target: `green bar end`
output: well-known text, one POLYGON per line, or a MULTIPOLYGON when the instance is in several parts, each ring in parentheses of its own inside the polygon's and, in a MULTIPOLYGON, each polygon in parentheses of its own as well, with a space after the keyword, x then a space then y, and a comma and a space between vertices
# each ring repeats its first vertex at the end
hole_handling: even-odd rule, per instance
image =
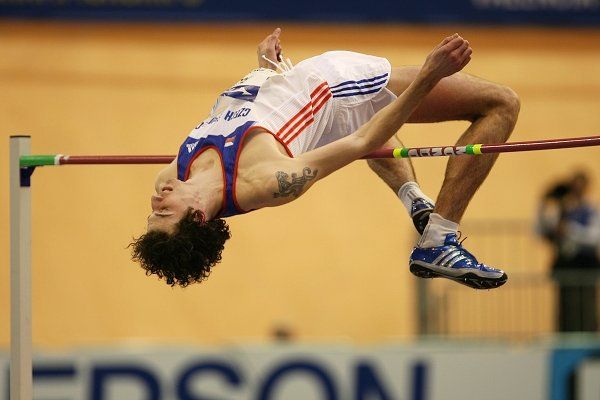
POLYGON ((33 167, 51 165, 55 165, 56 155, 26 155, 20 157, 20 167, 24 168, 27 167, 33 167))

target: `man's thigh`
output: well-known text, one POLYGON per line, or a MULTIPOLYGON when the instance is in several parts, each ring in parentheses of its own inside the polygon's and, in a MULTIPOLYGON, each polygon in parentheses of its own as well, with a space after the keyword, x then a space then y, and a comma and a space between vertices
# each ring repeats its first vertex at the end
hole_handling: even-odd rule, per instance
MULTIPOLYGON (((494 104, 498 95, 502 89, 500 85, 460 72, 449 77, 442 79, 424 100, 411 116, 408 122, 418 123, 429 122, 437 122, 453 120, 473 120, 482 115, 494 104)), ((421 67, 415 66, 394 67, 387 88, 398 96, 406 89, 415 78, 421 67)))

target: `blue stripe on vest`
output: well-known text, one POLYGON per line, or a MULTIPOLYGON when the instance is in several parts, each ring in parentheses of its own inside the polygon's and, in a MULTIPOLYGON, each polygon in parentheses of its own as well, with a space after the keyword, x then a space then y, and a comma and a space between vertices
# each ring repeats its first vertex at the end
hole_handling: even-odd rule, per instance
POLYGON ((181 146, 177 157, 178 169, 178 180, 184 180, 186 170, 197 154, 209 147, 213 147, 219 152, 224 166, 225 174, 224 191, 225 189, 225 203, 218 217, 226 217, 244 213, 235 206, 233 194, 234 179, 236 164, 236 158, 245 133, 256 121, 248 121, 235 129, 229 136, 211 135, 198 139, 188 137, 181 146))

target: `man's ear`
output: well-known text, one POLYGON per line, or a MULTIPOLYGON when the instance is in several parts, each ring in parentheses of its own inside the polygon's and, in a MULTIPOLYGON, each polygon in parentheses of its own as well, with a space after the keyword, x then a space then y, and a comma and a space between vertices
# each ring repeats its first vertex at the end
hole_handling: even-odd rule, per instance
POLYGON ((199 224, 200 225, 204 224, 206 221, 206 217, 204 213, 200 210, 194 210, 192 214, 193 220, 195 222, 199 224))

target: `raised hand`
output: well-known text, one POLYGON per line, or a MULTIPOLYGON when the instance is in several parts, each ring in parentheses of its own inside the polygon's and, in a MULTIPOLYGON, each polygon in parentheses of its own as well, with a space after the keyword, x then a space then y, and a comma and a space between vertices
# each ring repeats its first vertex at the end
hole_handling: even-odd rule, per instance
POLYGON ((281 51, 282 53, 281 43, 279 37, 281 33, 281 28, 277 28, 269 35, 259 44, 257 49, 258 65, 262 68, 266 68, 275 69, 275 66, 264 60, 263 55, 272 61, 275 62, 281 61, 281 51))
POLYGON ((428 56, 421 70, 430 77, 436 80, 440 80, 445 77, 449 76, 461 70, 467 65, 471 58, 472 52, 469 42, 457 34, 447 37, 439 44, 438 44, 428 56))

